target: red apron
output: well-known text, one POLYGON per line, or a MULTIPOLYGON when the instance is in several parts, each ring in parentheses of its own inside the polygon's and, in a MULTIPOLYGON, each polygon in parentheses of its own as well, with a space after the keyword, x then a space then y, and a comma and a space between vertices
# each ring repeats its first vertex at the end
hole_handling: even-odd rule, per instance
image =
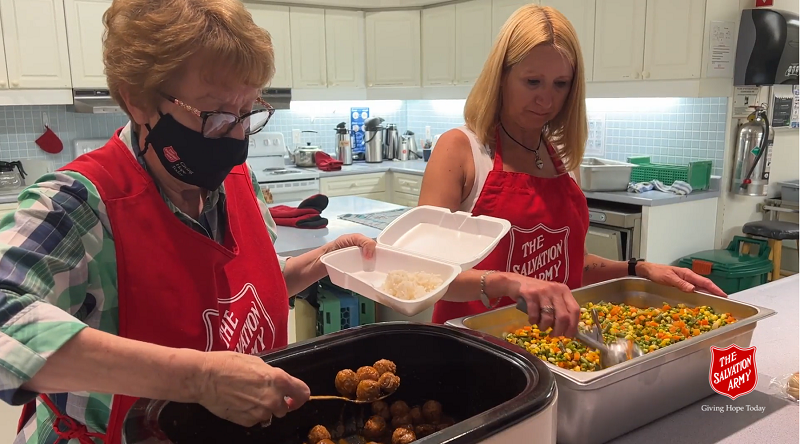
MULTIPOLYGON (((508 220, 512 225, 511 229, 487 258, 473 268, 480 270, 494 270, 519 273, 533 278, 563 283, 573 290, 582 286, 582 271, 584 256, 584 245, 589 223, 588 208, 585 196, 582 191, 567 173, 554 178, 542 178, 523 173, 504 171, 500 138, 498 133, 493 170, 489 172, 484 186, 472 212, 475 215, 486 215, 508 220)), ((489 311, 481 301, 455 302, 441 300, 435 304, 432 322, 442 324, 451 319, 483 313, 489 311)), ((563 171, 563 165, 556 155, 553 148, 547 143, 547 148, 558 170, 563 171)), ((504 296, 498 303, 497 307, 509 305, 517 302, 504 296)))
MULTIPOLYGON (((61 169, 82 173, 96 186, 106 206, 114 237, 117 264, 119 327, 119 336, 170 347, 209 351, 230 350, 248 354, 258 354, 287 345, 288 293, 273 245, 261 214, 248 170, 245 165, 235 167, 225 180, 227 226, 223 245, 185 225, 168 208, 151 178, 132 156, 128 147, 115 135, 104 147, 80 157, 61 169)), ((114 395, 105 444, 120 443, 122 421, 136 398, 114 395)), ((67 431, 58 434, 65 439, 83 438, 80 443, 91 443, 82 424, 63 418, 67 431)))

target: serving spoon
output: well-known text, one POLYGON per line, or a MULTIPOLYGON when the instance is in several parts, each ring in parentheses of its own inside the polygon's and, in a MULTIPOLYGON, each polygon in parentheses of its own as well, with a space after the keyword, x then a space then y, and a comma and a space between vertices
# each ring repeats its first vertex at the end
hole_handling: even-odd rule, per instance
POLYGON ((359 404, 370 404, 385 399, 392 394, 385 394, 375 399, 365 400, 353 399, 341 396, 327 395, 318 395, 309 397, 309 401, 320 400, 340 400, 352 403, 359 404))
MULTIPOLYGON (((575 337, 585 344, 600 351, 600 363, 603 368, 608 368, 614 365, 627 361, 644 354, 640 347, 632 340, 627 340, 622 338, 618 338, 613 343, 609 344, 604 343, 600 329, 599 320, 596 313, 593 308, 593 313, 594 325, 592 331, 594 335, 590 335, 579 329, 575 337)), ((516 308, 527 315, 527 302, 523 299, 519 299, 516 308)))

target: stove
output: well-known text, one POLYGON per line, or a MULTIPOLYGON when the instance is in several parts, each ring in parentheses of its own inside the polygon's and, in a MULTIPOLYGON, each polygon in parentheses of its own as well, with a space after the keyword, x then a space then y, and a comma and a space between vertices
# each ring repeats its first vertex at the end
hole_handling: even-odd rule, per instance
POLYGON ((254 173, 263 191, 269 191, 273 199, 273 203, 282 203, 303 199, 319 193, 319 171, 312 169, 302 169, 285 165, 284 156, 287 152, 283 134, 278 132, 261 132, 250 136, 250 143, 247 162, 254 173))

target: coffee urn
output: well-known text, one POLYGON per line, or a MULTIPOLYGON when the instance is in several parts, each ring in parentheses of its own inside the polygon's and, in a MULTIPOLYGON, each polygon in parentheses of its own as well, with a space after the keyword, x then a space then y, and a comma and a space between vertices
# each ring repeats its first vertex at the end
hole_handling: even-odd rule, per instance
POLYGON ((346 122, 341 122, 336 126, 335 131, 336 131, 335 140, 336 158, 344 163, 342 165, 352 165, 353 161, 352 146, 350 132, 346 126, 346 122))
POLYGON ((371 117, 364 122, 365 157, 365 161, 368 163, 381 163, 383 160, 383 148, 384 144, 383 139, 383 132, 384 128, 382 125, 385 119, 378 117, 371 117))

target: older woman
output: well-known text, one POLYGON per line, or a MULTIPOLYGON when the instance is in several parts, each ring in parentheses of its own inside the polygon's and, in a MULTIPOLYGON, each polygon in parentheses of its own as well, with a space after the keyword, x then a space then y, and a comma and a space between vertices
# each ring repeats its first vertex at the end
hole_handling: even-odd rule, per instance
POLYGON ((373 254, 374 242, 361 236, 347 236, 308 254, 279 261, 273 246, 276 229, 254 176, 247 168, 248 136, 263 129, 274 110, 259 95, 274 73, 271 36, 256 25, 239 0, 114 0, 105 15, 104 59, 110 92, 130 117, 130 123, 114 134, 105 147, 83 156, 22 192, 18 211, 2 220, 0 239, 0 394, 7 403, 20 404, 39 398, 25 410, 16 444, 76 439, 85 444, 97 438, 119 443, 121 422, 137 396, 202 404, 215 414, 244 426, 283 416, 306 402, 310 391, 304 383, 252 356, 287 344, 288 297, 326 275, 319 258, 324 252, 359 245, 367 256, 373 254))
POLYGON ((566 18, 553 8, 528 5, 520 8, 506 22, 465 105, 465 126, 443 133, 425 171, 419 203, 502 218, 511 222, 513 228, 493 252, 472 270, 459 276, 444 299, 435 305, 433 319, 437 323, 514 303, 520 297, 526 301, 530 321, 545 329, 553 326, 553 335, 571 335, 576 332, 580 310, 570 291, 584 285, 633 274, 689 291, 698 288, 724 297, 723 292, 709 280, 684 269, 640 261, 618 262, 587 254, 584 245, 589 223, 587 202, 573 174, 581 162, 587 135, 582 54, 575 31, 566 18))

